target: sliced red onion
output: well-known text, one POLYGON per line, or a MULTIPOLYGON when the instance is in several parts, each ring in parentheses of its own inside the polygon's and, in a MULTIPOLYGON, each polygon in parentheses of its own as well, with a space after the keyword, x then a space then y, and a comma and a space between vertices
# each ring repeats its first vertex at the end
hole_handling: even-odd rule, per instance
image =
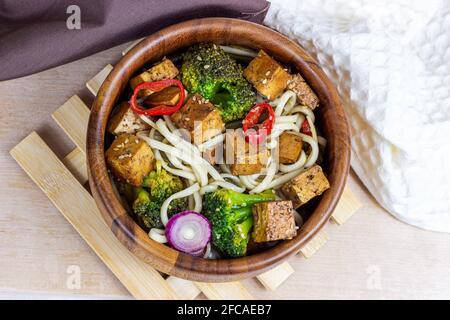
POLYGON ((174 249, 195 256, 202 256, 206 246, 211 241, 211 225, 208 219, 202 215, 194 211, 184 211, 171 217, 166 226, 165 233, 168 242, 174 249))

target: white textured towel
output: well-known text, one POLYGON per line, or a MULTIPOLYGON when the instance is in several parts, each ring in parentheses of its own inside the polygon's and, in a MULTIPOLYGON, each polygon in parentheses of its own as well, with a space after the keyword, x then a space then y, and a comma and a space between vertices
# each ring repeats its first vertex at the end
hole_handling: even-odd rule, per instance
POLYGON ((348 116, 352 131, 352 167, 379 203, 397 218, 421 228, 446 232, 450 232, 450 0, 282 0, 271 0, 272 5, 265 20, 265 24, 296 40, 315 57, 338 88, 348 116))

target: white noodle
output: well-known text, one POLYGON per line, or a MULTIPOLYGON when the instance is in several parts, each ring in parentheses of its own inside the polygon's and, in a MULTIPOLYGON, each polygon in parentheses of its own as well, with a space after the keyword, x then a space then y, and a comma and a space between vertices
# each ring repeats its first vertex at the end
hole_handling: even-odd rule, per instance
POLYGON ((245 191, 247 189, 244 187, 242 187, 242 184, 239 178, 239 177, 226 173, 222 173, 221 175, 224 180, 222 181, 212 181, 209 185, 202 188, 201 192, 205 193, 208 192, 212 192, 208 190, 216 191, 217 187, 219 186, 223 188, 230 189, 236 192, 241 193, 245 191), (234 182, 233 183, 225 180, 225 179, 229 179, 234 182), (209 189, 207 189, 208 186, 213 186, 209 189))
POLYGON ((239 176, 240 179, 242 184, 248 189, 252 189, 256 187, 259 183, 257 180, 261 175, 261 173, 255 173, 257 174, 249 175, 243 175, 239 176))
POLYGON ((206 247, 206 248, 203 258, 205 259, 209 259, 211 255, 211 246, 209 242, 206 247))
POLYGON ((275 175, 277 170, 277 162, 272 160, 271 160, 269 165, 268 168, 266 176, 263 179, 257 186, 249 191, 249 193, 259 193, 269 188, 267 187, 271 182, 275 175))
POLYGON ((272 141, 277 139, 276 138, 280 136, 285 130, 283 130, 280 128, 275 128, 268 137, 269 142, 274 142, 272 141))
POLYGON ((220 175, 222 175, 223 181, 213 181, 209 184, 205 186, 200 189, 200 193, 202 194, 215 191, 219 186, 223 188, 230 189, 236 192, 241 193, 245 191, 247 189, 244 187, 242 187, 242 184, 239 178, 239 177, 226 173, 224 173, 220 175), (229 182, 224 179, 229 179, 233 181, 234 183, 229 182))
POLYGON ((163 118, 165 121, 167 125, 167 126, 170 130, 172 132, 176 131, 177 128, 176 127, 173 123, 170 117, 166 115, 164 115, 163 118))
POLYGON ((195 206, 195 201, 193 195, 192 195, 188 197, 188 206, 189 210, 194 210, 195 206))
POLYGON ((221 163, 219 165, 220 169, 226 173, 231 174, 230 168, 225 164, 221 163))
POLYGON ((279 187, 290 180, 295 177, 303 171, 303 169, 298 169, 300 170, 293 171, 285 174, 275 179, 269 184, 267 188, 271 188, 275 189, 279 187))
MULTIPOLYGON (((193 156, 187 154, 181 150, 169 145, 163 143, 154 139, 144 136, 140 137, 147 142, 149 146, 153 148, 173 155, 181 159, 190 164, 195 173, 201 174, 202 178, 201 179, 203 182, 205 179, 203 176, 207 174, 202 165, 197 164, 202 164, 207 161, 200 156, 193 156), (194 165, 197 165, 194 169, 194 165)), ((208 163, 207 163, 211 169, 217 173, 216 176, 218 176, 220 181, 221 177, 220 174, 208 163)), ((206 179, 207 181, 207 176, 206 179)))
MULTIPOLYGON (((258 180, 261 175, 261 173, 256 173, 258 174, 255 174, 247 176, 248 182, 250 182, 252 185, 257 186, 259 184, 258 180)), ((269 163, 268 164, 269 166, 269 163)))
POLYGON ((295 123, 300 115, 296 114, 294 115, 280 116, 276 117, 276 119, 275 124, 282 123, 295 123))
POLYGON ((307 158, 305 152, 302 150, 298 160, 295 163, 291 164, 279 164, 279 169, 280 171, 285 173, 300 169, 305 165, 307 158))
POLYGON ((305 116, 301 113, 296 114, 298 115, 298 119, 295 124, 300 130, 301 126, 303 123, 305 119, 305 116))
POLYGON ((220 143, 224 141, 225 135, 226 134, 221 134, 207 141, 202 144, 198 145, 198 149, 202 152, 203 152, 206 150, 210 149, 220 143))
MULTIPOLYGON (((193 173, 187 171, 175 169, 168 166, 166 162, 163 158, 159 150, 157 149, 153 149, 154 154, 156 159, 157 160, 161 161, 162 167, 167 171, 173 174, 184 178, 189 180, 196 181, 197 179, 193 173)), ((144 131, 137 133, 137 136, 145 141, 149 138, 148 136, 146 136, 144 131)), ((152 129, 149 136, 153 138, 155 129, 152 129)))
POLYGON ((162 243, 166 243, 168 242, 166 237, 165 234, 164 230, 159 229, 155 228, 152 228, 148 234, 151 239, 157 242, 162 243))
POLYGON ((319 153, 319 149, 317 141, 308 135, 307 135, 300 133, 299 134, 303 141, 308 143, 311 147, 311 151, 304 165, 305 168, 308 168, 312 166, 312 165, 316 163, 319 153))
POLYGON ((250 181, 255 181, 260 177, 261 173, 258 173, 254 174, 249 176, 249 178, 252 180, 250 181))
POLYGON ((245 190, 245 188, 243 187, 236 186, 235 184, 225 181, 215 181, 210 184, 215 185, 217 185, 223 188, 232 190, 239 193, 243 193, 245 190))
MULTIPOLYGON (((202 206, 202 201, 201 196, 199 192, 194 192, 193 194, 188 197, 188 202, 189 210, 192 210, 200 213, 202 206), (196 211, 198 208, 200 211, 196 211)), ((195 183, 192 181, 188 181, 189 185, 191 186, 195 183)))
POLYGON ((175 134, 171 132, 170 131, 167 127, 165 123, 162 119, 159 119, 156 123, 156 127, 161 134, 173 145, 184 149, 182 150, 188 153, 188 154, 192 153, 200 156, 200 152, 194 145, 175 134))
POLYGON ((279 131, 277 130, 285 131, 290 130, 298 132, 299 130, 299 128, 294 124, 296 123, 275 123, 274 127, 274 131, 275 130, 279 131))
POLYGON ((202 198, 200 192, 198 191, 193 193, 193 196, 195 205, 193 211, 200 213, 202 210, 202 198))
POLYGON ((297 227, 301 227, 303 224, 303 217, 295 210, 293 210, 294 217, 295 221, 297 227))
POLYGON ((286 112, 290 111, 294 106, 296 102, 296 95, 293 91, 289 90, 286 90, 280 97, 275 100, 274 101, 276 107, 275 108, 275 116, 277 117, 282 115, 286 108, 286 112))
POLYGON ((180 159, 176 157, 171 154, 166 154, 167 158, 168 158, 172 165, 179 169, 190 172, 194 172, 193 171, 190 167, 185 166, 180 159))
MULTIPOLYGON (((170 204, 170 202, 176 199, 187 197, 193 194, 199 192, 200 188, 198 183, 196 183, 191 186, 181 191, 171 195, 171 196, 164 201, 161 207, 161 220, 164 226, 167 224, 168 220, 168 208, 170 204)), ((194 194, 194 198, 195 200, 195 196, 194 194)))
POLYGON ((257 56, 257 52, 254 51, 246 48, 240 48, 228 46, 220 46, 222 49, 223 50, 228 53, 240 56, 251 57, 255 57, 257 56))
POLYGON ((324 137, 320 136, 317 137, 318 144, 322 146, 322 147, 326 147, 327 143, 327 141, 324 137))
POLYGON ((156 155, 157 154, 161 155, 160 154, 159 150, 156 150, 155 154, 156 159, 161 161, 162 165, 163 168, 167 171, 177 176, 179 176, 191 181, 196 181, 197 179, 195 175, 191 172, 186 171, 172 168, 168 166, 166 162, 162 159, 162 156, 159 160, 158 157, 156 155))
POLYGON ((214 185, 210 184, 206 186, 205 186, 200 189, 200 194, 203 195, 203 194, 213 192, 218 189, 218 185, 214 185))
MULTIPOLYGON (((176 157, 171 154, 165 154, 170 163, 171 164, 176 168, 190 172, 192 172, 194 171, 190 168, 184 165, 180 159, 176 157)), ((167 139, 164 139, 160 142, 166 143, 167 144, 168 143, 167 139)))
POLYGON ((160 133, 171 143, 176 147, 167 145, 155 140, 146 140, 149 145, 166 153, 170 153, 179 158, 185 162, 190 164, 195 174, 197 171, 202 186, 207 185, 207 176, 208 172, 215 180, 223 180, 219 173, 209 162, 202 157, 200 152, 197 147, 169 131, 163 120, 160 119, 156 122, 156 126, 160 133))
POLYGON ((141 115, 139 116, 141 120, 142 120, 153 128, 156 128, 156 126, 154 122, 148 117, 144 115, 141 115))
POLYGON ((240 175, 239 178, 243 186, 244 186, 248 189, 252 189, 256 187, 256 184, 254 184, 250 181, 249 180, 249 176, 245 175, 240 175))
POLYGON ((315 116, 313 112, 310 108, 306 106, 305 106, 300 105, 296 106, 290 110, 290 114, 297 113, 301 113, 305 115, 310 117, 313 123, 315 122, 315 116))
POLYGON ((310 116, 308 115, 307 114, 306 118, 308 122, 312 135, 312 137, 316 142, 317 140, 317 134, 315 126, 310 116))
POLYGON ((195 173, 197 173, 200 186, 206 186, 208 183, 208 173, 202 166, 198 166, 194 165, 192 167, 195 173))
POLYGON ((224 173, 220 175, 225 179, 229 179, 238 184, 240 184, 240 181, 238 177, 233 175, 229 173, 224 173))

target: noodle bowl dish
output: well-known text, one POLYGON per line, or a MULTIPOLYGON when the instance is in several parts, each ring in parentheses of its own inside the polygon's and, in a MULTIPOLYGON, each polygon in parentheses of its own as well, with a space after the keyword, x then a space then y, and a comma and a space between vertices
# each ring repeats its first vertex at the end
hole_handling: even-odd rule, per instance
MULTIPOLYGON (((149 59, 125 81, 104 125, 104 163, 115 194, 128 217, 145 242, 157 247, 164 246, 184 257, 188 256, 192 265, 197 261, 231 261, 257 256, 296 239, 300 234, 309 231, 304 226, 321 201, 333 188, 334 179, 329 174, 328 135, 323 132, 320 114, 326 107, 303 73, 294 65, 278 59, 262 46, 249 46, 205 39, 168 53, 158 59, 149 59)), ((197 276, 175 273, 185 278, 206 279, 197 276)), ((163 264, 152 261, 164 271, 169 270, 163 264)))

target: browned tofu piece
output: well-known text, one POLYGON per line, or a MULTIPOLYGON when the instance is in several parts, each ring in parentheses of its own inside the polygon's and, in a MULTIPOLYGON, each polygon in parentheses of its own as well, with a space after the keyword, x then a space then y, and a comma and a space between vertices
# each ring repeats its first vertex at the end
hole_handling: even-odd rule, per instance
POLYGON ((303 78, 300 74, 295 74, 292 78, 288 83, 287 88, 293 91, 297 95, 297 99, 299 103, 308 107, 313 110, 319 105, 319 100, 317 96, 303 78))
POLYGON ((180 128, 186 130, 192 142, 198 145, 223 132, 225 127, 220 114, 220 111, 211 103, 198 94, 193 94, 180 109, 171 116, 172 121, 180 128))
POLYGON ((143 121, 131 108, 128 102, 122 102, 117 111, 114 113, 109 122, 108 128, 108 132, 109 132, 115 135, 120 135, 126 133, 133 134, 139 131, 147 130, 150 128, 148 124, 143 121))
POLYGON ((227 132, 226 139, 226 163, 230 164, 230 170, 233 175, 249 175, 259 173, 266 168, 270 154, 269 150, 263 144, 259 145, 248 143, 245 138, 241 130, 236 130, 233 132, 227 132))
POLYGON ((154 168, 155 162, 154 154, 148 144, 134 135, 128 134, 122 134, 116 138, 106 152, 106 161, 110 170, 114 176, 135 186, 139 186, 142 184, 143 178, 149 174, 154 168))
POLYGON ((249 64, 244 71, 244 75, 249 82, 257 89, 259 93, 266 97, 267 99, 272 100, 281 94, 286 87, 288 82, 291 78, 290 74, 284 70, 282 66, 262 50, 261 49, 257 56, 249 64))
POLYGON ((301 173, 290 181, 281 186, 281 191, 288 199, 292 200, 294 208, 298 208, 309 201, 313 198, 320 195, 330 187, 329 181, 324 174, 321 167, 319 165, 315 165, 301 173))
POLYGON ((212 149, 205 150, 202 154, 203 158, 208 161, 211 165, 215 165, 217 162, 217 158, 218 152, 217 148, 210 148, 212 149))
POLYGON ((146 104, 151 106, 155 106, 164 105, 172 106, 176 105, 180 97, 180 88, 176 87, 171 86, 173 87, 168 87, 158 92, 151 94, 145 101, 146 104))
POLYGON ((301 153, 302 149, 302 145, 303 143, 301 137, 289 132, 285 132, 280 135, 279 140, 279 162, 283 164, 291 164, 295 163, 298 159, 301 153))
POLYGON ((258 203, 252 206, 254 223, 253 238, 255 242, 263 242, 279 240, 291 239, 297 235, 292 201, 272 201, 270 202, 266 202, 258 203))
MULTIPOLYGON (((130 85, 133 90, 137 85, 143 82, 149 82, 175 78, 179 72, 175 65, 168 59, 164 59, 159 63, 146 71, 135 77, 130 80, 130 85)), ((150 90, 144 90, 138 95, 142 97, 150 95, 153 92, 150 90)))

